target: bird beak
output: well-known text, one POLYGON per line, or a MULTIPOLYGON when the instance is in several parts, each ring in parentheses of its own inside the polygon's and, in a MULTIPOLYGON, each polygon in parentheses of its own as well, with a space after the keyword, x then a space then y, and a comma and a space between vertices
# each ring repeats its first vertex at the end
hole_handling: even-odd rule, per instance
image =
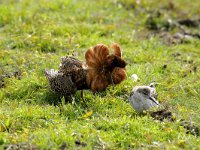
POLYGON ((154 97, 149 97, 149 99, 158 105, 159 105, 159 104, 154 97))

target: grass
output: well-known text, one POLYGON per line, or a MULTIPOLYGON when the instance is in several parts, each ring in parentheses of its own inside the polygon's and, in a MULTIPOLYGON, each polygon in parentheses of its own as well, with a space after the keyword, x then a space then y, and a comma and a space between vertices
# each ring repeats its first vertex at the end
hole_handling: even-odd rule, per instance
MULTIPOLYGON (((155 0, 134 1, 122 0, 97 0, 91 1, 71 0, 26 0, 22 1, 16 0, 2 0, 0 6, 0 76, 11 74, 11 78, 5 78, 0 83, 6 85, 0 89, 0 148, 4 149, 9 146, 31 149, 32 146, 41 149, 58 149, 62 146, 72 149, 178 149, 200 149, 200 137, 190 134, 186 134, 186 130, 180 124, 180 120, 184 119, 193 122, 196 126, 200 126, 200 88, 200 75, 199 71, 200 61, 200 44, 199 39, 193 38, 176 44, 165 43, 165 38, 161 39, 157 32, 166 32, 172 34, 179 31, 178 27, 169 24, 168 19, 175 21, 180 19, 195 18, 199 16, 199 1, 179 0, 173 2, 174 8, 170 8, 168 2, 159 2, 155 0), (127 69, 128 79, 115 87, 109 87, 105 92, 94 94, 88 90, 84 92, 85 102, 80 99, 80 92, 76 93, 73 103, 67 104, 63 102, 53 105, 55 98, 49 90, 47 81, 44 76, 44 68, 51 68, 58 69, 61 56, 72 55, 84 61, 84 52, 90 47, 98 43, 110 44, 113 42, 120 43, 123 49, 123 57, 128 63, 127 69), (160 103, 169 107, 176 117, 176 122, 167 121, 161 122, 154 120, 147 115, 143 116, 139 115, 132 109, 127 100, 131 89, 137 85, 147 85, 152 82, 158 82, 157 89, 160 103), (129 77, 133 74, 137 74, 141 80, 135 82, 129 77), (12 76, 13 72, 18 72, 17 76, 12 76)), ((189 27, 183 28, 195 33, 199 31, 199 26, 195 28, 189 27)))

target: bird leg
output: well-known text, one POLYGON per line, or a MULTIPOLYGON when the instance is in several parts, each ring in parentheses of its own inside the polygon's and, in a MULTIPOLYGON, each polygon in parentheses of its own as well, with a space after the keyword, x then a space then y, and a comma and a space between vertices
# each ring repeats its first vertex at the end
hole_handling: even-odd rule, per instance
POLYGON ((109 73, 111 82, 114 87, 114 82, 110 71, 109 73))
POLYGON ((66 102, 71 103, 72 101, 72 95, 70 94, 68 95, 64 95, 65 101, 66 102))
POLYGON ((81 99, 83 99, 83 90, 81 90, 81 99))
POLYGON ((86 105, 86 102, 84 98, 83 99, 84 94, 82 89, 81 92, 81 98, 86 105))

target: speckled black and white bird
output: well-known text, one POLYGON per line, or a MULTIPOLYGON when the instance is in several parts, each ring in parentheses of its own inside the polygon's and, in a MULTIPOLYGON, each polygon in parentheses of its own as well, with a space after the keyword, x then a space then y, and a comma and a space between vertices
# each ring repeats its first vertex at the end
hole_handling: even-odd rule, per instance
POLYGON ((155 88, 153 84, 149 85, 151 86, 138 86, 134 87, 130 95, 129 100, 129 101, 132 106, 138 113, 143 113, 141 112, 146 111, 153 107, 158 107, 159 103, 156 99, 157 99, 157 93, 155 88))
POLYGON ((49 69, 45 69, 45 75, 49 83, 50 87, 50 89, 60 97, 60 99, 63 95, 66 101, 70 101, 71 99, 71 95, 73 95, 78 90, 88 89, 88 87, 86 83, 86 68, 85 70, 83 66, 84 66, 83 62, 82 62, 75 58, 68 56, 64 57, 62 57, 62 60, 58 71, 56 71, 53 69, 47 70, 49 69))

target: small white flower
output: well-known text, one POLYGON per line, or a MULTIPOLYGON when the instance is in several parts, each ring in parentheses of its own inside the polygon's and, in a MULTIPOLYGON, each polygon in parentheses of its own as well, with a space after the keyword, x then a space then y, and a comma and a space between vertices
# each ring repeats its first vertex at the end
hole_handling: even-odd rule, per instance
POLYGON ((138 74, 132 74, 131 77, 135 83, 136 82, 139 80, 140 80, 138 76, 136 75, 138 74))

